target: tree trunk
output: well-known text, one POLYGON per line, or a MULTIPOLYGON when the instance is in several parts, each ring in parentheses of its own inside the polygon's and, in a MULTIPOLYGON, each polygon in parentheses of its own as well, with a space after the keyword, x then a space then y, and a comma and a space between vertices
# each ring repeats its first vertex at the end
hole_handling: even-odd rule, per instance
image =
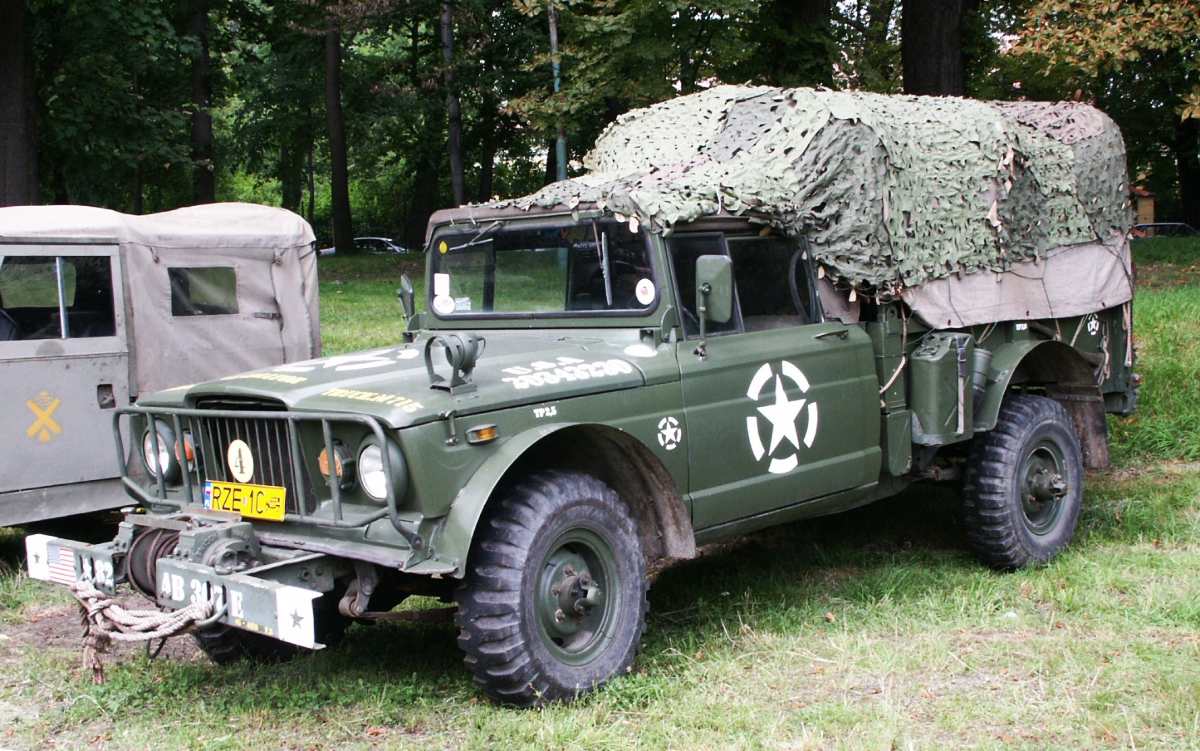
POLYGON ((140 159, 135 168, 133 197, 132 212, 135 215, 140 215, 144 213, 144 195, 145 189, 144 168, 140 159))
MULTIPOLYGON (((561 62, 559 50, 558 15, 554 0, 548 0, 548 16, 549 38, 553 78, 553 89, 556 96, 561 92, 561 62)), ((567 151, 565 129, 560 115, 557 123, 555 147, 555 179, 559 181, 567 179, 567 151)))
POLYGON ((1200 119, 1191 118, 1175 122, 1173 143, 1176 159, 1180 190, 1180 219, 1194 227, 1200 228, 1200 119))
POLYGON ((903 0, 901 25, 902 43, 901 50, 904 90, 910 94, 962 96, 965 92, 962 43, 964 0, 903 0))
POLYGON ((306 179, 305 166, 307 147, 300 139, 294 136, 280 146, 278 175, 281 188, 281 206, 285 209, 298 213, 302 211, 303 197, 306 179))
POLYGON ((35 97, 31 50, 27 47, 25 0, 0 0, 0 106, 0 206, 35 204, 38 198, 37 152, 34 113, 35 97))
POLYGON ((73 203, 66 175, 60 164, 52 170, 52 177, 54 197, 54 203, 60 205, 68 205, 73 203))
POLYGON ((209 0, 191 0, 189 11, 189 35, 195 39, 198 49, 191 66, 191 100, 193 110, 191 120, 191 137, 193 168, 193 201, 198 204, 215 202, 215 177, 213 125, 211 112, 212 100, 212 82, 209 43, 209 0))
POLYGON ((495 103, 489 99, 485 99, 483 105, 483 113, 480 125, 480 169, 476 201, 483 203, 490 200, 494 191, 494 167, 497 149, 495 103))
POLYGON ((831 25, 833 0, 772 0, 762 6, 760 20, 762 42, 759 56, 763 58, 766 83, 779 86, 826 85, 832 84, 833 62, 832 57, 833 47, 831 25))
POLYGON ((342 53, 340 28, 334 28, 325 34, 326 61, 325 80, 325 92, 331 168, 332 215, 335 247, 338 254, 350 254, 354 252, 351 209, 349 201, 347 155, 344 122, 340 93, 341 85, 341 63, 342 53))
POLYGON ((547 154, 544 180, 544 184, 554 183, 557 179, 556 140, 550 140, 547 145, 547 154))
POLYGON ((405 222, 405 242, 408 247, 422 247, 429 218, 438 207, 438 181, 440 168, 436 153, 428 152, 419 155, 415 164, 414 185, 405 222))
POLYGON ((457 207, 465 202, 465 190, 462 145, 462 119, 460 102, 455 85, 453 23, 453 13, 452 2, 443 2, 441 8, 440 30, 444 68, 444 83, 446 90, 446 105, 448 116, 448 146, 451 182, 454 203, 457 207))
MULTIPOLYGON (((315 138, 309 136, 307 143, 306 176, 307 182, 308 196, 307 219, 310 225, 315 222, 315 138)), ((312 122, 312 112, 310 110, 306 112, 305 122, 312 122)))

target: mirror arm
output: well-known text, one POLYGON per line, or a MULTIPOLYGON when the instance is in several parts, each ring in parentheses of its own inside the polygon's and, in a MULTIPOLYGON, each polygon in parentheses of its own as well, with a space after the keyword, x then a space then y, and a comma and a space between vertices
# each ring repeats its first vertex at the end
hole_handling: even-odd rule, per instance
POLYGON ((712 290, 711 284, 705 283, 700 286, 701 294, 698 309, 699 335, 699 341, 697 346, 694 351, 695 355, 703 359, 707 356, 706 337, 706 324, 708 308, 708 298, 712 290))
POLYGON ((411 281, 405 273, 401 278, 401 285, 397 292, 397 296, 401 305, 405 320, 406 329, 403 333, 402 337, 405 342, 411 342, 415 340, 415 333, 411 330, 415 314, 415 297, 413 287, 411 281))

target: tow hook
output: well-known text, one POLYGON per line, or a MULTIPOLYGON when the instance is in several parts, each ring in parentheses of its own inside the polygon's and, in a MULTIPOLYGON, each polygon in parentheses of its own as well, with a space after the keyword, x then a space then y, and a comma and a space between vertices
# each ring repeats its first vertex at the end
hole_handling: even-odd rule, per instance
POLYGON ((341 614, 350 618, 361 618, 368 612, 369 602, 378 585, 378 576, 373 564, 357 561, 355 565, 356 575, 339 602, 338 609, 341 614))

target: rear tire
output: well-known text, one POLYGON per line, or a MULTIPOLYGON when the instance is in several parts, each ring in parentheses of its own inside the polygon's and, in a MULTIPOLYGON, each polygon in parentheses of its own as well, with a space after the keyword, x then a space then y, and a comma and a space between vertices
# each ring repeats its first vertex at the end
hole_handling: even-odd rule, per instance
POLYGON ((970 545, 981 562, 996 569, 1013 570, 1049 561, 1072 540, 1081 506, 1084 475, 1079 441, 1068 413, 1057 401, 1041 396, 1011 394, 1005 398, 995 428, 974 440, 966 467, 963 491, 963 520, 970 545))
POLYGON ((636 526, 628 508, 611 488, 588 474, 544 471, 530 476, 494 505, 479 525, 465 581, 456 592, 459 645, 477 684, 496 701, 522 706, 574 699, 631 668, 645 627, 647 576, 636 526))

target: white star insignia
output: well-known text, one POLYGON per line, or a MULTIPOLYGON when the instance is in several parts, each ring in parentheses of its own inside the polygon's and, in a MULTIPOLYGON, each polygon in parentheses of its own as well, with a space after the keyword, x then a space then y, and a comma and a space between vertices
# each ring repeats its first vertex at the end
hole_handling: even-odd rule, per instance
POLYGON ((772 454, 785 437, 795 448, 799 449, 800 445, 796 424, 797 417, 806 403, 805 398, 794 401, 788 400, 781 377, 776 374, 775 379, 775 401, 773 405, 758 407, 758 411, 772 424, 772 430, 768 454, 772 454))

